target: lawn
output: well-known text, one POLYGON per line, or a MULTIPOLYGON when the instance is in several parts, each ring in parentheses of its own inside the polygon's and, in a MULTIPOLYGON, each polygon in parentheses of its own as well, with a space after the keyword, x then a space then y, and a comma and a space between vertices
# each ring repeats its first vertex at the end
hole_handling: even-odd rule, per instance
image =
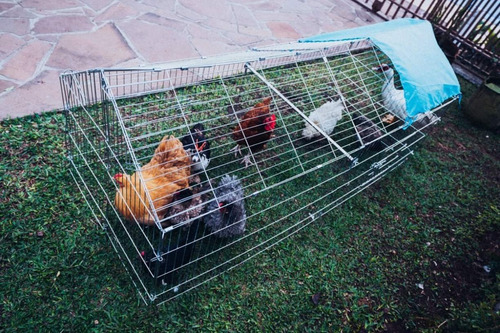
MULTIPOLYGON (((58 113, 48 113, 0 122, 0 254, 0 331, 182 331, 199 329, 205 331, 341 331, 495 332, 500 329, 499 309, 500 226, 500 135, 472 126, 455 103, 442 112, 442 121, 432 128, 428 137, 418 144, 415 155, 405 164, 374 185, 297 234, 243 265, 168 303, 158 306, 145 306, 104 233, 96 223, 68 172, 64 147, 64 116, 58 113)), ((461 79, 465 104, 476 87, 461 79)))

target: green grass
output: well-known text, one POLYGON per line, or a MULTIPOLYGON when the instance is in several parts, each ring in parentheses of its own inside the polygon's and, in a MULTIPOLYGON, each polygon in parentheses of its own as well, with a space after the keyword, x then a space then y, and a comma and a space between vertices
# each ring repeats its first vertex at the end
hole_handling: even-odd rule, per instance
MULTIPOLYGON (((98 227, 69 174, 64 154, 64 116, 51 113, 0 122, 0 296, 0 331, 160 331, 183 331, 197 329, 205 331, 358 331, 490 332, 499 331, 499 316, 493 310, 500 294, 498 282, 500 262, 499 251, 500 144, 499 135, 472 126, 454 104, 443 111, 443 119, 418 146, 414 157, 397 170, 290 239, 284 241, 265 253, 169 303, 159 306, 145 306, 102 230, 98 227), (489 275, 482 269, 485 264, 493 268, 489 275)), ((475 88, 461 80, 465 103, 475 88)), ((256 201, 259 209, 264 203, 256 201)))

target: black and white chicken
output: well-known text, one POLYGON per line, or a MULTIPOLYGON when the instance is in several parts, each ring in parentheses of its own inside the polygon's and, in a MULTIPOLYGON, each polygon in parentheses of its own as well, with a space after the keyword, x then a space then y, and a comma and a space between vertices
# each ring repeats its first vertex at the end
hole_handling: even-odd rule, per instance
POLYGON ((192 163, 191 168, 192 172, 198 172, 203 170, 207 168, 209 164, 211 151, 210 148, 210 142, 206 138, 204 134, 204 127, 200 122, 190 129, 190 134, 185 135, 181 140, 185 151, 190 155, 192 163))
POLYGON ((237 176, 224 175, 214 191, 215 195, 215 199, 208 203, 207 208, 207 214, 204 219, 206 229, 211 233, 220 238, 226 238, 243 234, 245 230, 246 222, 246 212, 244 202, 244 194, 241 182, 237 176))

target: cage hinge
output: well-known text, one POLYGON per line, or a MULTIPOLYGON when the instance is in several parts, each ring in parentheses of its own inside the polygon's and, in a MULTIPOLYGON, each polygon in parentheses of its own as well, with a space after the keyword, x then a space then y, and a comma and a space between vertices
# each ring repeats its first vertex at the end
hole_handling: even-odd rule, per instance
POLYGON ((324 214, 320 211, 315 212, 317 213, 309 213, 309 216, 311 219, 313 221, 321 217, 324 214))
POLYGON ((359 164, 359 160, 357 157, 355 158, 351 161, 349 169, 351 169, 355 167, 359 164))
POLYGON ((379 169, 387 162, 387 158, 385 158, 381 160, 374 163, 369 167, 372 169, 379 169))

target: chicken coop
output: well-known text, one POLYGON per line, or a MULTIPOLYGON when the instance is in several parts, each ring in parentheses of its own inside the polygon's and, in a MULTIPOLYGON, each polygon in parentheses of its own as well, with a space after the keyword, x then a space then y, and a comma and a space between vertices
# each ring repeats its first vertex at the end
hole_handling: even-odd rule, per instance
POLYGON ((416 144, 425 137, 426 128, 440 119, 434 112, 458 98, 456 93, 436 101, 433 106, 413 114, 409 107, 406 116, 394 110, 394 103, 410 105, 400 59, 395 60, 371 38, 342 39, 338 41, 317 41, 292 43, 210 58, 188 60, 139 68, 121 69, 99 69, 61 74, 60 81, 66 118, 68 164, 76 185, 99 225, 103 228, 145 303, 162 303, 179 296, 250 260, 262 252, 314 223, 406 161, 413 154, 416 144))

